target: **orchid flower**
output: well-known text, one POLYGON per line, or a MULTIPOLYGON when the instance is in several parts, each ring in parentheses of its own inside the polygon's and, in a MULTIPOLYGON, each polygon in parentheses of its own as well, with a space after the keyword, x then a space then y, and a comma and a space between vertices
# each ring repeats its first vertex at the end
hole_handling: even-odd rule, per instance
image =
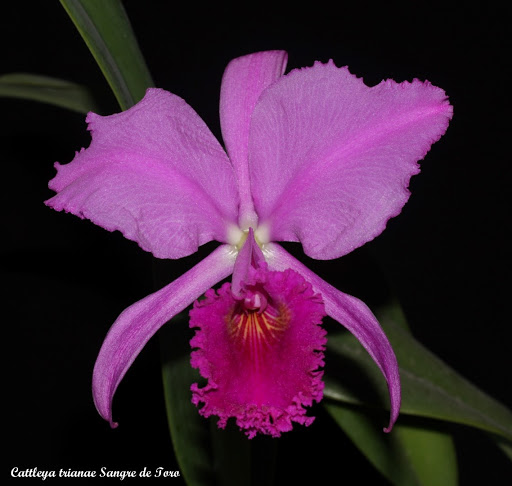
POLYGON ((317 259, 336 259, 380 235, 389 219, 399 214, 409 195, 408 186, 411 176, 419 172, 418 162, 446 130, 452 111, 444 91, 424 81, 396 83, 390 79, 370 88, 344 68, 337 68, 332 61, 284 73, 288 54, 283 51, 267 51, 236 58, 228 64, 221 83, 220 118, 225 151, 193 109, 180 97, 159 89, 148 89, 144 99, 125 112, 104 117, 89 112, 87 118, 93 141, 67 165, 55 164, 58 173, 48 186, 57 193, 45 204, 88 219, 110 231, 118 230, 158 258, 178 259, 196 252, 199 246, 214 239, 222 244, 211 254, 178 279, 126 309, 113 324, 101 348, 93 373, 93 396, 98 413, 114 427, 111 402, 118 385, 142 348, 161 326, 205 294, 192 308, 190 326, 196 328, 191 362, 208 382, 203 388, 192 384, 192 400, 204 416, 217 415, 220 428, 232 417, 250 438, 259 433, 276 436, 291 429, 293 422, 309 425, 314 418, 306 416, 306 408, 323 397, 322 371, 326 334, 319 324, 326 313, 353 333, 376 363, 387 381, 390 398, 390 431, 398 416, 401 398, 399 371, 394 351, 374 315, 363 302, 334 288, 285 251, 277 241, 300 242, 307 256, 317 259), (231 275, 233 280, 216 291, 211 288, 231 275))

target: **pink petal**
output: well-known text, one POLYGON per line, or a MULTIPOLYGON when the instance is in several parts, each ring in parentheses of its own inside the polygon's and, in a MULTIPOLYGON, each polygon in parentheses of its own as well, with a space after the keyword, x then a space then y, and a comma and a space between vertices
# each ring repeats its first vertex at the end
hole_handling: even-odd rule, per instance
POLYGON ((205 300, 196 302, 191 312, 190 326, 199 328, 190 344, 198 349, 192 352, 191 364, 209 381, 203 389, 196 384, 192 386, 194 404, 205 403, 200 412, 204 417, 215 415, 219 417, 218 426, 224 428, 229 418, 234 417, 238 426, 251 438, 260 433, 278 437, 281 433, 292 429, 292 422, 308 425, 314 420, 306 415, 305 407, 322 398, 323 386, 322 380, 323 352, 325 345, 325 332, 319 325, 325 313, 322 301, 300 275, 290 270, 283 272, 268 272, 265 265, 257 271, 252 267, 251 275, 245 283, 247 294, 245 301, 235 299, 228 283, 223 285, 216 294, 214 290, 207 291, 205 300), (263 299, 254 300, 252 293, 264 294, 263 299), (259 304, 249 307, 245 306, 246 301, 259 304))
POLYGON ((245 230, 251 225, 255 225, 257 219, 254 212, 249 183, 247 157, 250 118, 257 101, 263 90, 280 77, 284 72, 287 60, 287 54, 283 51, 267 51, 252 54, 237 58, 231 61, 226 68, 222 81, 220 100, 220 118, 223 137, 227 150, 236 172, 241 200, 240 217, 240 227, 245 230))
POLYGON ((338 290, 324 281, 304 265, 289 254, 280 246, 272 243, 267 246, 267 260, 271 269, 280 270, 289 268, 299 273, 313 286, 314 291, 320 293, 324 302, 327 314, 347 328, 360 342, 376 363, 386 379, 390 396, 390 421, 388 427, 384 429, 387 433, 391 430, 398 416, 401 402, 401 388, 398 364, 392 348, 384 332, 375 317, 367 306, 359 300, 338 290))
POLYGON ((313 67, 294 71, 281 78, 262 94, 253 114, 250 131, 249 154, 250 177, 255 207, 261 222, 268 226, 270 241, 300 241, 309 256, 319 259, 333 259, 348 253, 381 233, 390 217, 398 215, 409 196, 408 185, 411 176, 419 172, 418 160, 424 158, 432 144, 442 136, 452 115, 452 109, 443 90, 418 80, 398 84, 390 79, 370 88, 344 68, 338 68, 331 62, 327 64, 316 63, 313 67))
POLYGON ((125 112, 106 117, 90 113, 87 118, 92 135, 92 142, 89 148, 78 153, 73 161, 66 165, 56 164, 58 173, 48 186, 59 193, 45 203, 57 210, 64 210, 88 219, 110 231, 119 230, 128 238, 135 241, 144 249, 161 258, 179 258, 195 252, 199 246, 211 240, 226 241, 228 223, 236 224, 238 201, 236 183, 232 167, 222 148, 197 114, 182 99, 163 90, 149 89, 141 102, 125 112))
POLYGON ((183 310, 208 289, 231 274, 234 264, 234 257, 231 247, 227 245, 223 245, 194 267, 175 281, 124 310, 115 322, 106 337, 99 354, 94 368, 93 379, 93 395, 95 404, 98 411, 103 418, 109 421, 112 427, 118 426, 112 420, 112 402, 113 396, 120 382, 136 357, 144 346, 160 327, 177 314, 183 310))

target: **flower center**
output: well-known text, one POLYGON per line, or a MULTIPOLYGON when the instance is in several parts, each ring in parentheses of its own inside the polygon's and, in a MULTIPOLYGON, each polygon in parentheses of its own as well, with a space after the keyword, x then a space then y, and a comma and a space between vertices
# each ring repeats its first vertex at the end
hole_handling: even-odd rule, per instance
MULTIPOLYGON (((242 230, 237 226, 232 225, 228 230, 227 240, 234 248, 237 252, 241 250, 249 235, 249 229, 242 230)), ((264 246, 269 242, 269 232, 267 226, 263 225, 259 225, 254 231, 254 237, 257 244, 261 250, 264 250, 264 246)))
POLYGON ((283 333, 286 329, 290 321, 290 313, 286 305, 282 304, 276 307, 269 305, 265 296, 259 292, 255 292, 242 301, 237 303, 230 314, 227 317, 228 331, 231 338, 235 343, 239 349, 245 350, 252 361, 257 362, 259 357, 268 349, 274 346, 280 339, 283 333))

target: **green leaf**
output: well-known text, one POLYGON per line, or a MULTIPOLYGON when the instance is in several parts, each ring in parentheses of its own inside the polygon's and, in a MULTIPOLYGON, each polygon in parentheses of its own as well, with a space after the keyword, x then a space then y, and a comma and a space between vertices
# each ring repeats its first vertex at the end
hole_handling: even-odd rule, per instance
POLYGON ((132 106, 143 97, 147 88, 153 85, 152 80, 125 11, 120 0, 60 0, 62 4, 77 28, 106 78, 120 105, 123 110, 132 106))
POLYGON ((233 423, 229 423, 223 431, 216 426, 217 419, 213 417, 210 422, 211 426, 211 431, 214 461, 214 467, 219 485, 226 486, 251 485, 251 445, 249 441, 239 429, 233 423))
POLYGON ((506 440, 501 438, 491 437, 495 442, 496 444, 508 458, 508 459, 512 461, 512 442, 506 440))
MULTIPOLYGON (((395 351, 400 368, 402 387, 402 404, 401 413, 454 422, 472 426, 512 440, 512 413, 504 406, 484 393, 457 373, 418 342, 391 314, 397 310, 386 308, 376 313, 395 351)), ((363 404, 387 408, 389 399, 386 384, 380 372, 366 352, 353 336, 348 333, 329 335, 327 369, 329 376, 326 380, 325 396, 337 401, 355 404, 363 404), (343 379, 335 379, 336 374, 343 379)))
POLYGON ((188 313, 181 313, 164 326, 159 332, 159 338, 162 363, 162 371, 166 409, 169 427, 176 457, 180 465, 181 474, 189 486, 199 486, 214 485, 215 481, 209 424, 207 420, 200 416, 197 409, 191 402, 191 396, 190 385, 199 379, 199 374, 190 367, 190 350, 189 341, 191 337, 188 327, 188 313))
POLYGON ((225 430, 218 429, 215 418, 211 423, 211 430, 213 441, 214 467, 219 485, 226 486, 252 485, 257 486, 269 486, 273 485, 276 463, 278 441, 272 437, 258 436, 250 440, 245 435, 233 422, 229 422, 225 430))
POLYGON ((22 98, 50 104, 69 109, 81 113, 86 113, 90 111, 100 111, 91 92, 84 86, 71 82, 55 78, 33 74, 17 73, 12 73, 0 76, 0 96, 22 98))
POLYGON ((380 472, 396 486, 457 486, 457 465, 455 448, 451 436, 444 432, 435 428, 435 424, 420 424, 418 419, 396 424, 391 434, 384 434, 379 423, 379 419, 351 406, 338 403, 328 402, 323 405, 338 424, 352 440, 356 446, 380 472))

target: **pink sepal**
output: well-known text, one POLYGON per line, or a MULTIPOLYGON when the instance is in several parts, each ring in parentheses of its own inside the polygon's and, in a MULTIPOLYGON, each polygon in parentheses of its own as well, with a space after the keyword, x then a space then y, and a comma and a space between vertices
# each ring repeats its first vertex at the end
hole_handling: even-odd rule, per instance
POLYGON ((103 343, 94 367, 92 388, 94 401, 98 411, 103 418, 109 421, 112 427, 118 426, 112 419, 112 399, 119 384, 136 357, 144 346, 160 327, 177 314, 183 310, 210 287, 214 285, 231 274, 234 264, 234 259, 231 249, 228 245, 222 245, 194 267, 176 280, 160 290, 148 296, 124 310, 111 327, 103 343))
POLYGON ((383 374, 387 382, 390 398, 390 418, 389 425, 383 430, 389 433, 398 417, 401 400, 401 388, 398 363, 390 343, 377 320, 369 308, 361 301, 338 290, 326 282, 284 250, 280 245, 274 243, 267 245, 267 261, 271 269, 280 270, 286 268, 294 270, 303 276, 305 280, 311 284, 315 292, 319 292, 322 296, 325 306, 326 313, 345 327, 356 337, 373 359, 383 374))

